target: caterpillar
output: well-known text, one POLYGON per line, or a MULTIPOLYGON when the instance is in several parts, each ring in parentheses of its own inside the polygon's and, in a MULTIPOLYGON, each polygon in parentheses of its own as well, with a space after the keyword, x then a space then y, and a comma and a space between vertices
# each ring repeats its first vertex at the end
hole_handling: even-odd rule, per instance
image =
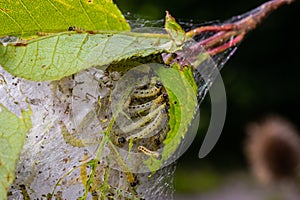
POLYGON ((30 197, 28 193, 25 185, 24 184, 20 184, 22 185, 19 185, 22 192, 23 198, 26 199, 30 199, 30 197))
POLYGON ((163 104, 161 105, 157 108, 155 109, 147 115, 142 117, 142 118, 135 122, 134 122, 131 124, 124 127, 121 127, 121 129, 124 133, 128 133, 133 131, 140 127, 141 127, 146 124, 146 123, 150 121, 161 111, 165 108, 166 104, 163 104))
POLYGON ((151 143, 156 147, 158 147, 163 141, 166 137, 169 130, 169 127, 167 126, 165 126, 158 134, 154 135, 151 139, 151 143))
POLYGON ((37 32, 35 33, 39 36, 46 36, 53 35, 53 33, 43 32, 37 32))
POLYGON ((130 172, 125 172, 127 179, 131 187, 135 187, 138 183, 138 181, 136 177, 130 172))
MULTIPOLYGON (((58 124, 60 125, 61 133, 66 143, 75 147, 84 147, 88 145, 89 144, 95 144, 95 142, 100 142, 101 140, 100 138, 88 139, 81 139, 76 137, 75 135, 77 135, 77 132, 74 133, 76 134, 71 134, 64 123, 61 121, 59 121, 58 124)), ((79 127, 78 130, 80 129, 79 127)), ((80 124, 79 126, 81 126, 80 124)))
POLYGON ((154 151, 152 151, 143 146, 138 146, 138 150, 142 152, 148 156, 152 156, 158 159, 160 158, 160 154, 158 152, 154 151))
POLYGON ((61 121, 59 123, 61 129, 61 133, 63 137, 67 144, 69 144, 75 147, 84 147, 85 145, 83 141, 83 140, 80 139, 75 137, 75 136, 70 133, 65 124, 61 121))
POLYGON ((130 114, 139 113, 143 112, 149 109, 150 109, 150 108, 153 104, 153 102, 154 100, 141 104, 133 105, 132 106, 128 106, 128 111, 130 114))
POLYGON ((80 178, 81 182, 83 185, 84 186, 85 186, 88 180, 88 175, 87 171, 86 167, 87 169, 87 164, 86 164, 89 157, 87 150, 84 150, 84 155, 82 160, 80 160, 84 163, 82 164, 81 164, 79 168, 80 168, 80 178))
POLYGON ((164 98, 164 94, 159 95, 157 98, 156 98, 152 100, 142 104, 140 104, 128 106, 128 112, 131 114, 137 113, 138 114, 145 111, 149 109, 152 110, 154 110, 159 104, 163 102, 164 98))
POLYGON ((152 88, 139 90, 134 91, 133 96, 133 97, 138 98, 146 98, 151 97, 158 94, 160 91, 161 87, 159 87, 153 86, 152 88))
MULTIPOLYGON (((150 135, 150 136, 154 135, 161 130, 159 129, 164 126, 167 119, 166 113, 164 113, 161 109, 161 112, 159 112, 153 121, 144 127, 143 128, 143 129, 135 134, 133 134, 127 137, 126 140, 128 141, 131 139, 135 140, 143 138, 150 135)), ((164 108, 165 107, 161 108, 164 109, 164 108)))
MULTIPOLYGON (((168 97, 167 93, 164 93, 162 94, 157 98, 154 100, 152 105, 150 109, 150 111, 151 111, 158 107, 159 105, 160 104, 164 101, 168 102, 168 97)), ((167 102, 166 107, 167 110, 169 106, 169 105, 167 102)))
POLYGON ((135 98, 147 98, 152 97, 156 95, 161 91, 162 85, 159 81, 156 81, 155 79, 152 78, 151 80, 150 87, 147 89, 137 89, 133 92, 132 96, 135 98), (154 80, 155 80, 155 82, 154 84, 154 80))

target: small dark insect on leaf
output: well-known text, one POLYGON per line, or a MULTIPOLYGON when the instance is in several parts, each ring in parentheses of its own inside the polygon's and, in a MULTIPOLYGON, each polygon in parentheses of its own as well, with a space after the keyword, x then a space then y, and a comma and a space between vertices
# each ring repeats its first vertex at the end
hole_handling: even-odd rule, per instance
POLYGON ((70 26, 68 29, 68 31, 74 31, 75 26, 70 26))
POLYGON ((78 27, 74 26, 70 26, 68 29, 68 31, 76 31, 77 33, 81 33, 85 31, 83 28, 78 27))

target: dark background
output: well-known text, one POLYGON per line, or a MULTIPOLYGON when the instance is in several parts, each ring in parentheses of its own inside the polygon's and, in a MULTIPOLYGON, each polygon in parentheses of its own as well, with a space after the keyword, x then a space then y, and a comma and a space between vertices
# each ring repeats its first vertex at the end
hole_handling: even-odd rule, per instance
MULTIPOLYGON (((295 124, 298 129, 300 128, 300 108, 299 104, 300 98, 300 79, 299 74, 300 70, 299 53, 300 42, 298 29, 300 16, 299 15, 300 10, 299 1, 292 4, 284 6, 273 13, 255 30, 251 32, 241 44, 235 54, 222 69, 222 75, 226 89, 227 99, 227 113, 225 125, 221 136, 217 144, 211 153, 203 159, 198 159, 198 152, 204 136, 208 122, 210 109, 209 98, 206 98, 201 107, 201 119, 200 129, 196 139, 190 148, 179 160, 178 170, 197 169, 205 168, 213 169, 219 173, 224 174, 239 170, 247 170, 247 163, 244 154, 244 144, 246 136, 245 127, 249 122, 258 120, 268 114, 278 114, 286 118, 295 124)), ((192 19, 194 23, 202 23, 208 21, 220 20, 222 21, 228 19, 233 16, 241 14, 263 3, 265 1, 249 0, 212 0, 208 1, 194 0, 126 0, 127 1, 116 0, 115 2, 124 13, 129 12, 154 20, 163 19, 167 9, 177 20, 188 21, 192 19)))

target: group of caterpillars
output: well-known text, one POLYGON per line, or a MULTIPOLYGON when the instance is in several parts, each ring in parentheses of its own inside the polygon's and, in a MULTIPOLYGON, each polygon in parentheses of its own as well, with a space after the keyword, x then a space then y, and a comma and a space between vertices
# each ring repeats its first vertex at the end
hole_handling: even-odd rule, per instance
POLYGON ((151 156, 159 159, 160 155, 156 150, 160 148, 169 130, 168 122, 169 118, 168 111, 170 106, 168 102, 169 97, 165 89, 157 76, 150 71, 149 75, 145 75, 143 84, 138 85, 132 88, 129 94, 126 98, 124 105, 122 107, 122 114, 125 114, 129 123, 116 123, 113 129, 114 130, 111 136, 116 146, 128 148, 128 144, 133 143, 133 151, 141 152, 148 156, 151 156))
MULTIPOLYGON (((163 142, 166 137, 169 130, 169 118, 168 111, 170 106, 168 102, 169 101, 169 97, 162 83, 152 69, 142 72, 135 78, 141 80, 134 80, 126 87, 126 74, 135 73, 137 72, 132 72, 130 67, 126 69, 128 66, 128 60, 125 66, 121 63, 108 67, 104 73, 92 73, 93 78, 98 81, 99 86, 99 90, 101 90, 105 87, 110 90, 106 95, 101 97, 95 105, 95 110, 96 116, 101 124, 102 128, 106 129, 110 121, 114 121, 113 127, 109 134, 112 142, 118 147, 135 153, 140 152, 146 155, 160 159, 160 154, 156 151, 161 148, 163 142), (121 104, 121 110, 120 115, 125 116, 125 122, 123 117, 114 116, 112 107, 119 103, 121 104), (129 90, 121 95, 116 89, 117 85, 123 85, 121 92, 124 90, 129 90), (114 96, 119 96, 117 101, 112 102, 112 99, 117 98, 114 96)), ((133 61, 129 64, 136 63, 136 61, 133 61)))
MULTIPOLYGON (((112 129, 109 134, 109 136, 114 145, 127 151, 130 151, 135 153, 139 152, 143 154, 147 157, 152 157, 160 159, 161 155, 157 150, 161 149, 164 141, 169 131, 169 97, 166 90, 158 76, 150 69, 148 72, 143 74, 143 81, 139 84, 134 84, 134 86, 128 89, 130 90, 127 96, 122 97, 125 103, 121 106, 122 111, 128 119, 128 123, 121 126, 117 123, 118 117, 116 117, 112 129)), ((109 96, 99 97, 97 102, 95 102, 95 107, 93 112, 98 119, 101 126, 104 125, 104 130, 108 126, 110 121, 112 121, 113 115, 111 108, 112 100, 111 102, 113 92, 117 84, 122 84, 122 76, 132 69, 134 67, 123 68, 123 64, 128 66, 128 61, 124 61, 124 63, 116 63, 120 69, 115 69, 116 66, 111 66, 106 69, 103 76, 97 73, 93 75, 94 79, 98 81, 99 88, 104 87, 110 89, 109 96)), ((68 131, 65 124, 61 123, 60 124, 62 134, 67 143, 73 146, 83 147, 92 141, 84 141, 68 131)), ((133 174, 128 172, 126 176, 130 186, 134 187, 137 183, 137 181, 133 174)), ((135 64, 141 62, 138 60, 131 60, 131 64, 135 64)), ((68 31, 74 31, 78 32, 74 27, 70 27, 68 31)), ((153 57, 146 58, 142 61, 147 62, 150 58, 153 62, 153 57)), ((83 119, 83 122, 90 121, 89 119, 83 119)), ((95 140, 94 142, 99 142, 99 140, 95 140)), ((87 118, 91 115, 87 114, 87 118)))

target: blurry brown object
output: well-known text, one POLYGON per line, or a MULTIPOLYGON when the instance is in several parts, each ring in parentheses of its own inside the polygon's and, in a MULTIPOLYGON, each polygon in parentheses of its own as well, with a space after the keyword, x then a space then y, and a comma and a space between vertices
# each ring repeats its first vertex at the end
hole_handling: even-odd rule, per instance
POLYGON ((246 141, 246 152, 249 163, 255 176, 264 184, 277 183, 278 181, 282 181, 293 178, 296 176, 300 161, 300 141, 298 133, 292 124, 283 118, 278 116, 270 116, 259 122, 250 124, 247 128, 248 137, 246 141))

